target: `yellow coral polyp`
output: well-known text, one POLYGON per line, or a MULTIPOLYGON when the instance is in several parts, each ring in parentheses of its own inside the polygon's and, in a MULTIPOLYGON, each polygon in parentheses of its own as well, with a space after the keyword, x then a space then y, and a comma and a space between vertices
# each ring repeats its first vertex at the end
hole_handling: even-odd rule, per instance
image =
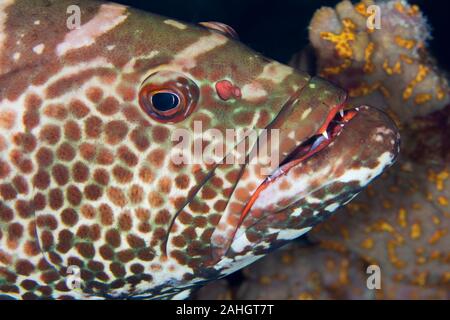
POLYGON ((344 70, 348 68, 351 64, 351 61, 348 59, 346 59, 341 65, 328 67, 323 68, 323 69, 320 74, 323 77, 325 77, 329 75, 334 75, 339 74, 344 70))
POLYGON ((390 67, 388 62, 386 58, 383 63, 383 68, 385 72, 389 75, 398 74, 400 74, 402 70, 400 61, 397 61, 394 65, 393 67, 390 67))
POLYGON ((446 94, 444 90, 443 91, 442 87, 438 87, 438 89, 436 91, 436 97, 438 100, 442 100, 444 99, 446 94))
POLYGON ((433 223, 437 225, 439 225, 441 222, 440 218, 434 215, 432 218, 433 223))
POLYGON ((425 286, 427 281, 428 273, 429 272, 423 271, 412 281, 412 283, 421 286, 425 286))
POLYGON ((420 12, 420 8, 416 5, 412 5, 408 12, 411 16, 415 16, 419 14, 420 12))
POLYGON ((349 42, 354 41, 356 37, 355 33, 356 25, 350 19, 346 18, 342 22, 343 26, 343 30, 340 34, 336 34, 331 32, 321 32, 320 37, 325 40, 327 40, 335 44, 335 49, 337 53, 340 58, 348 59, 353 57, 353 50, 349 42))
POLYGON ((341 285, 345 285, 348 284, 349 280, 348 275, 349 262, 347 259, 343 259, 341 263, 341 268, 339 274, 339 281, 341 285))
POLYGON ((406 11, 404 5, 399 1, 395 3, 394 6, 396 10, 400 13, 405 13, 406 11))
POLYGON ((414 48, 416 44, 416 41, 411 39, 405 39, 397 35, 398 36, 395 36, 394 40, 397 45, 408 50, 410 50, 414 48))
POLYGON ((400 226, 404 228, 407 224, 406 217, 407 212, 406 211, 404 208, 400 208, 398 214, 398 222, 400 226))
POLYGON ((374 65, 372 61, 371 60, 372 55, 374 51, 375 46, 373 42, 370 42, 366 48, 364 54, 365 60, 365 64, 363 68, 363 71, 366 73, 372 73, 374 70, 374 65))
POLYGON ((357 12, 363 16, 366 17, 370 16, 370 13, 367 12, 367 8, 365 4, 362 2, 359 3, 354 6, 354 7, 357 12))
POLYGON ((428 243, 432 245, 433 244, 437 243, 443 236, 447 234, 447 230, 445 229, 438 229, 440 230, 436 230, 433 234, 428 240, 428 243))
POLYGON ((363 83, 359 86, 358 87, 349 89, 349 95, 350 97, 354 97, 365 96, 375 91, 376 90, 380 87, 380 83, 377 82, 369 86, 367 83, 363 83))
POLYGON ((411 239, 418 239, 421 235, 421 228, 420 224, 416 223, 415 223, 411 226, 411 230, 410 235, 411 239))
POLYGON ((449 177, 449 172, 445 169, 438 173, 437 173, 432 170, 429 170, 428 173, 428 179, 430 182, 434 182, 437 190, 439 191, 443 191, 444 187, 444 183, 449 177))
POLYGON ((450 176, 449 172, 447 170, 444 170, 440 171, 437 175, 437 179, 440 180, 447 180, 450 176))
POLYGON ((396 249, 397 245, 394 240, 390 240, 387 245, 387 249, 390 262, 397 268, 400 269, 405 267, 406 265, 406 263, 398 258, 396 253, 396 249))
POLYGON ((450 272, 444 272, 443 276, 442 277, 442 282, 446 284, 449 283, 450 283, 450 272))
POLYGON ((438 203, 442 206, 448 206, 449 202, 447 198, 443 196, 439 196, 437 200, 438 200, 438 203))
POLYGON ((425 103, 431 100, 432 100, 432 95, 428 93, 420 93, 415 96, 414 101, 417 105, 420 105, 425 103))
POLYGON ((410 98, 416 85, 423 81, 427 75, 429 71, 428 67, 422 64, 419 64, 417 73, 415 78, 408 84, 403 93, 403 99, 406 100, 410 98))
POLYGON ((420 10, 418 6, 417 5, 407 6, 407 7, 400 1, 399 1, 394 4, 395 9, 400 13, 409 15, 410 16, 415 16, 419 14, 420 12, 420 10))
POLYGON ((370 237, 366 238, 361 244, 361 247, 365 249, 372 249, 374 245, 374 240, 371 238, 370 237))
POLYGON ((300 293, 297 298, 299 300, 313 300, 314 298, 310 293, 304 292, 302 293, 300 293))
POLYGON ((409 56, 404 54, 400 54, 400 59, 404 62, 408 64, 412 64, 414 63, 414 59, 410 57, 409 56))

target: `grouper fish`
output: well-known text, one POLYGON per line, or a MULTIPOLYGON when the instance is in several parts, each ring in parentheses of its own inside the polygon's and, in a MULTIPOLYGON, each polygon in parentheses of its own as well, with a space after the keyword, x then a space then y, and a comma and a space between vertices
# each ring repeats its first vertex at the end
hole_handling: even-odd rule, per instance
POLYGON ((194 288, 234 272, 303 234, 350 200, 394 162, 399 150, 399 134, 394 124, 385 114, 373 107, 348 105, 345 92, 332 84, 269 59, 241 44, 230 26, 213 22, 192 25, 116 4, 92 1, 2 0, 0 4, 0 297, 5 298, 30 299, 187 298, 194 288), (258 137, 255 142, 248 136, 233 140, 232 146, 248 146, 238 161, 220 161, 217 157, 204 161, 174 161, 176 155, 190 155, 199 141, 202 150, 218 145, 214 137, 231 130, 254 129, 258 137), (249 159, 259 142, 279 155, 279 163, 253 162, 249 159), (200 139, 194 129, 200 125, 205 134, 200 139), (260 137, 268 131, 277 133, 266 139, 260 137))

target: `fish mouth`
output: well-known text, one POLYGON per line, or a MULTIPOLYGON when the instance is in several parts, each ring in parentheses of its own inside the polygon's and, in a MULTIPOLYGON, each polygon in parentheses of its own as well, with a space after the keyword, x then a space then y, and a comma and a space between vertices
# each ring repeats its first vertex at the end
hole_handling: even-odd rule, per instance
MULTIPOLYGON (((287 154, 277 168, 259 184, 242 211, 233 233, 226 244, 221 246, 213 242, 213 256, 238 254, 232 244, 238 243, 244 234, 252 233, 252 239, 256 239, 255 234, 266 234, 269 238, 274 236, 273 230, 293 229, 309 227, 323 218, 311 219, 299 224, 297 217, 290 217, 288 213, 304 205, 309 206, 308 199, 311 195, 332 186, 336 193, 330 197, 314 204, 319 213, 330 204, 335 209, 348 201, 370 182, 383 172, 385 168, 394 163, 399 151, 399 136, 397 128, 391 119, 383 111, 367 106, 351 107, 345 102, 334 106, 326 116, 326 119, 315 133, 307 137, 296 147, 287 154), (288 192, 283 190, 279 187, 288 180, 293 186, 288 192)), ((250 246, 256 246, 259 241, 255 240, 250 246)))
POLYGON ((340 105, 333 109, 328 116, 326 121, 323 126, 319 129, 317 133, 302 143, 282 161, 279 167, 280 172, 286 172, 301 162, 312 156, 326 147, 339 136, 344 129, 347 123, 353 119, 359 112, 358 106, 352 109, 344 109, 344 105, 340 105))
POLYGON ((323 124, 315 134, 308 138, 300 144, 291 152, 286 156, 275 171, 263 181, 253 194, 250 200, 245 207, 239 220, 238 227, 240 226, 262 190, 264 189, 275 180, 287 174, 290 170, 313 156, 329 146, 341 133, 349 122, 359 113, 360 108, 346 108, 347 102, 334 106, 327 116, 323 124))

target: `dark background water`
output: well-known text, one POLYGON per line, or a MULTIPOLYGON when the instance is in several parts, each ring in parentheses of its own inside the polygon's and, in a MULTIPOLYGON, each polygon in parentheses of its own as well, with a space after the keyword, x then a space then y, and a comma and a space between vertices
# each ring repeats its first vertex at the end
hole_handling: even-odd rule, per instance
MULTIPOLYGON (((334 6, 341 1, 333 0, 149 0, 145 1, 127 0, 111 0, 144 10, 180 20, 194 23, 202 21, 218 21, 229 24, 237 31, 242 42, 271 58, 286 63, 292 55, 304 47, 308 42, 308 36, 307 27, 314 12, 322 6, 334 6)), ((450 0, 410 0, 410 4, 417 4, 427 17, 432 29, 433 38, 430 42, 430 48, 442 67, 450 72, 450 0)))

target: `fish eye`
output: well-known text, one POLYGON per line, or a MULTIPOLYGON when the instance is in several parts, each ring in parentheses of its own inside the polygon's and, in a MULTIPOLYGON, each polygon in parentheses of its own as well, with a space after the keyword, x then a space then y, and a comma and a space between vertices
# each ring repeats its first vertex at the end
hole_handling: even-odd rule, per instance
POLYGON ((197 86, 191 79, 180 73, 169 71, 159 71, 149 76, 142 84, 139 93, 139 103, 143 111, 156 121, 165 123, 167 122, 174 123, 179 122, 187 118, 193 111, 197 104, 199 96, 199 90, 197 86))
POLYGON ((156 93, 152 95, 151 100, 152 104, 155 109, 163 112, 168 111, 175 108, 179 105, 180 101, 178 95, 172 92, 156 92, 156 93))

